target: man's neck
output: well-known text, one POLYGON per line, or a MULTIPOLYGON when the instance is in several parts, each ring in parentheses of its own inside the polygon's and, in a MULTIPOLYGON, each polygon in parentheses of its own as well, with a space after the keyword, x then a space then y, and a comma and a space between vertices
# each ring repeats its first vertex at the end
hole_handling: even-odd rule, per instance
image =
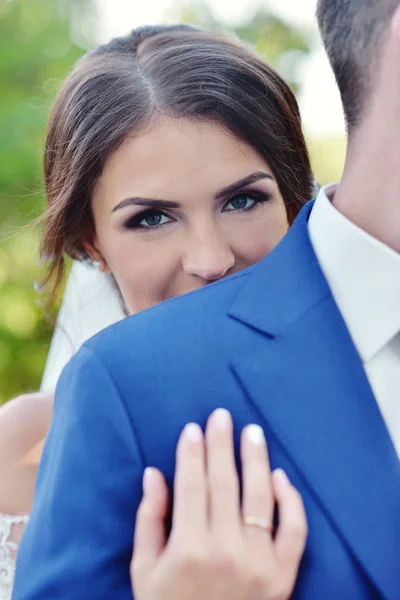
POLYGON ((387 245, 400 253, 400 71, 398 67, 398 49, 388 46, 379 82, 370 106, 357 130, 350 136, 344 172, 333 201, 335 207, 354 223, 387 245))

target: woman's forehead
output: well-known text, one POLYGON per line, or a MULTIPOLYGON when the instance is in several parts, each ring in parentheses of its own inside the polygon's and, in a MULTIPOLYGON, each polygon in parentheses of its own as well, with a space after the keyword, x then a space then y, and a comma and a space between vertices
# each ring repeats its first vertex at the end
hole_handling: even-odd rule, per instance
POLYGON ((212 122, 192 121, 187 119, 165 118, 157 122, 141 134, 129 136, 107 162, 97 186, 97 192, 104 197, 114 198, 122 194, 140 196, 166 198, 165 194, 178 196, 188 193, 195 184, 199 188, 211 187, 214 191, 230 183, 255 171, 268 168, 266 161, 251 147, 238 139, 221 125, 212 122))

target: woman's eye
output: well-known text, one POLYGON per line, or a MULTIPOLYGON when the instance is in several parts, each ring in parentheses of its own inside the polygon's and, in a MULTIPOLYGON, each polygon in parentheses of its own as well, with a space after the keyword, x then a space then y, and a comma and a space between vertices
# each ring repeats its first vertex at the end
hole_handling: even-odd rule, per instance
POLYGON ((228 201, 225 205, 225 210, 247 210, 252 208, 258 203, 255 199, 246 194, 242 194, 235 197, 228 201))
POLYGON ((126 225, 127 229, 155 229, 160 227, 174 220, 162 212, 154 210, 151 210, 141 214, 137 215, 128 221, 126 225))
POLYGON ((168 221, 168 217, 162 213, 158 212, 153 212, 155 213, 150 213, 145 216, 141 221, 141 225, 149 227, 156 227, 161 225, 168 221))

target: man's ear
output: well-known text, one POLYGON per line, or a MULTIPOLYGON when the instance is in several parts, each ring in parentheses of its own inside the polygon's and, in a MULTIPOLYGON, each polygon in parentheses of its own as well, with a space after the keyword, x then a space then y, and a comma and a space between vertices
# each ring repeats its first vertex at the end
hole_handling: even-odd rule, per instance
POLYGON ((399 45, 400 43, 400 4, 399 4, 393 16, 391 26, 391 32, 394 37, 399 45))
POLYGON ((107 262, 104 257, 100 250, 99 250, 95 241, 85 241, 83 244, 85 252, 91 259, 94 266, 103 272, 111 272, 107 262))

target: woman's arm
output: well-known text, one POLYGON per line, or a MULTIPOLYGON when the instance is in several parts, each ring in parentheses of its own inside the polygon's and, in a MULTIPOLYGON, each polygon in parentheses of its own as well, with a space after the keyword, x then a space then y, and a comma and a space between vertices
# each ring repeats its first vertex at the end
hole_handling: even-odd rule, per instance
POLYGON ((2 483, 0 487, 0 512, 13 515, 30 512, 32 504, 38 464, 44 439, 47 434, 51 420, 53 395, 37 393, 25 395, 16 398, 0 408, 0 479, 2 483))
POLYGON ((38 464, 40 457, 40 451, 38 447, 45 439, 51 422, 53 402, 53 393, 34 393, 20 396, 10 401, 0 408, 0 465, 20 464, 26 462, 38 464), (35 449, 39 451, 36 455, 32 454, 35 449))
POLYGON ((36 480, 37 468, 41 451, 41 446, 49 428, 52 410, 52 394, 42 394, 38 393, 18 397, 0 408, 0 597, 2 590, 6 598, 11 597, 11 593, 16 557, 20 541, 25 528, 32 505, 36 480))

